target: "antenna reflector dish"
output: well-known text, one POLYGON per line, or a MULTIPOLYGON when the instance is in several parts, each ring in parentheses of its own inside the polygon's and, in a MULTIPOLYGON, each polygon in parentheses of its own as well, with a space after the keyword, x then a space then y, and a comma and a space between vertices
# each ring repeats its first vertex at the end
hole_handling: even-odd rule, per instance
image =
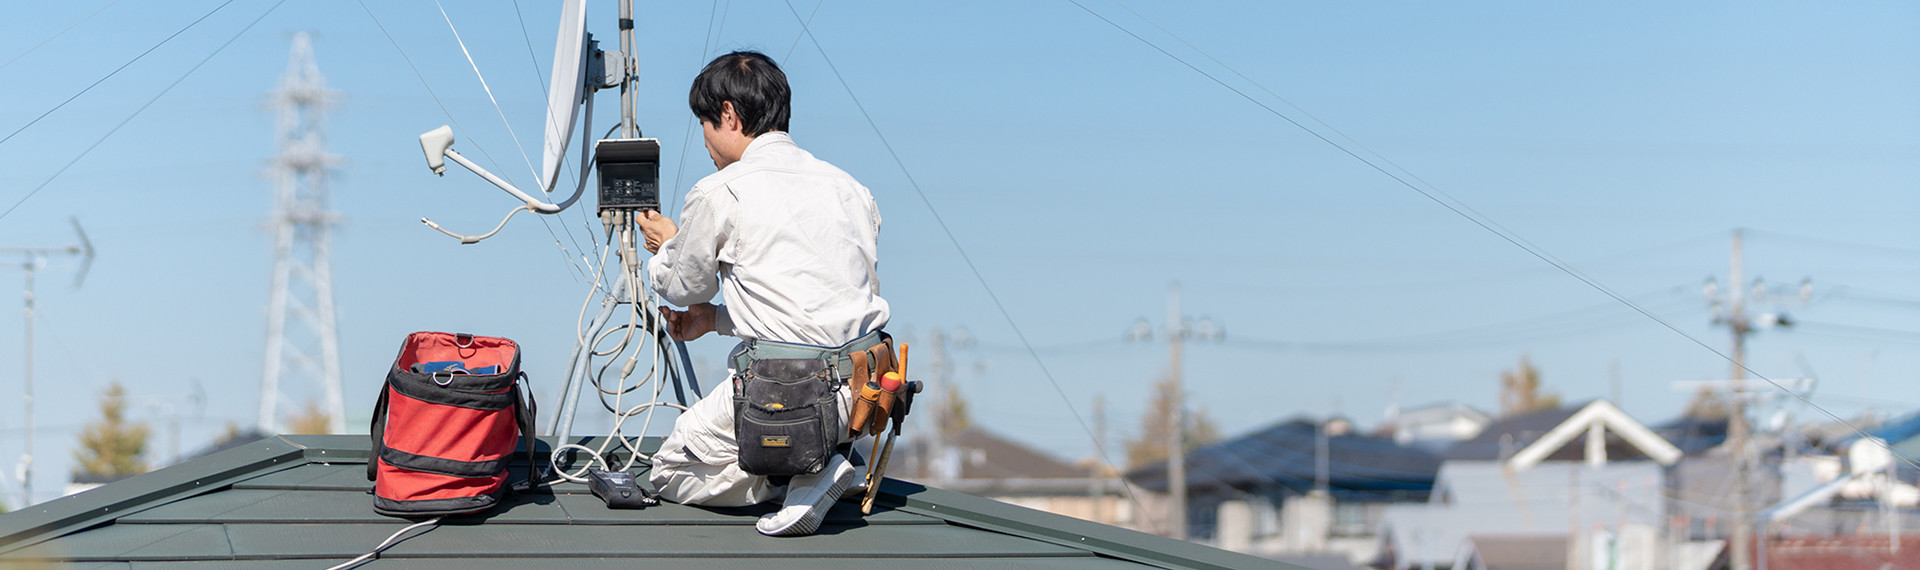
POLYGON ((541 187, 544 192, 551 192, 556 183, 562 161, 575 127, 580 105, 584 99, 588 43, 585 0, 564 0, 562 7, 558 35, 555 48, 545 120, 545 133, 541 187))

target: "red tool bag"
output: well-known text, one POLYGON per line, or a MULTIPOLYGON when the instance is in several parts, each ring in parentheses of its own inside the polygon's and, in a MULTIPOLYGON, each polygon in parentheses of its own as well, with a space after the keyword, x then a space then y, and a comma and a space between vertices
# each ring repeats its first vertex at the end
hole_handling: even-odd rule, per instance
POLYGON ((381 391, 371 424, 372 452, 368 464, 368 478, 374 482, 374 508, 379 514, 402 517, 424 517, 475 513, 496 506, 507 487, 508 466, 519 441, 525 436, 531 481, 534 425, 531 394, 522 389, 518 345, 509 339, 437 332, 414 332, 407 337, 381 391))

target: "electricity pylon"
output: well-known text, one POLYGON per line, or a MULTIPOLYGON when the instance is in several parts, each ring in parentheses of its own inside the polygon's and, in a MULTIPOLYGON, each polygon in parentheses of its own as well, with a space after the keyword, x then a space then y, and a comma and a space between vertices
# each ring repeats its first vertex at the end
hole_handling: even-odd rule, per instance
POLYGON ((258 426, 264 433, 277 433, 283 380, 304 380, 319 383, 324 392, 329 432, 340 433, 345 429, 335 312, 330 265, 330 229, 337 217, 328 210, 328 178, 337 158, 325 150, 325 111, 337 94, 327 88, 313 56, 311 41, 306 33, 295 35, 287 69, 270 100, 277 116, 278 155, 270 168, 276 192, 276 209, 270 220, 270 230, 275 236, 273 274, 269 305, 265 364, 261 389, 258 426), (296 340, 287 335, 290 323, 303 335, 296 340))

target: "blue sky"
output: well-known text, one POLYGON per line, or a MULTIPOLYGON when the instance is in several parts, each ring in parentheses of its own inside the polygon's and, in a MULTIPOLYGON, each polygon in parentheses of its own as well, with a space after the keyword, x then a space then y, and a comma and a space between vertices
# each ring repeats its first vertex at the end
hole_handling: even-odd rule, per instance
MULTIPOLYGON (((1373 425, 1387 407, 1450 400, 1496 408, 1498 373, 1528 354, 1551 389, 1574 401, 1607 396, 1617 366, 1625 409, 1646 422, 1674 416, 1688 399, 1672 382, 1726 377, 1728 363, 1066 2, 887 3, 831 0, 810 27, 926 195, 923 202, 809 41, 784 2, 717 2, 638 5, 640 126, 666 146, 664 182, 683 189, 713 169, 695 140, 681 173, 686 85, 702 63, 724 50, 761 49, 782 61, 793 82, 795 139, 872 187, 884 214, 881 275, 902 336, 965 326, 979 345, 953 354, 977 420, 1067 457, 1088 455, 1089 441, 933 218, 930 201, 1082 414, 1102 394, 1116 440, 1126 437, 1166 361, 1162 345, 1118 342, 1136 318, 1161 322, 1168 283, 1180 282, 1188 315, 1209 317, 1228 331, 1225 342, 1191 346, 1186 375, 1191 400, 1231 435, 1298 414, 1341 413, 1373 425), (1269 350, 1270 341, 1361 342, 1368 350, 1269 350)), ((1782 284, 1814 279, 1815 303, 1784 307, 1808 326, 1756 335, 1752 367, 1771 377, 1819 376, 1815 403, 1839 415, 1920 409, 1918 335, 1836 328, 1845 326, 1920 332, 1919 208, 1920 9, 1909 3, 1632 3, 1585 7, 1528 3, 1136 3, 1132 8, 1488 217, 1718 349, 1727 347, 1698 291, 1707 275, 1726 280, 1729 230, 1747 227, 1748 272, 1782 284)), ((172 408, 186 450, 255 414, 268 282, 273 120, 264 99, 284 70, 292 32, 313 32, 320 69, 344 96, 330 116, 330 150, 346 158, 333 184, 336 278, 349 416, 359 426, 397 343, 410 330, 464 330, 519 339, 538 390, 554 392, 586 288, 545 226, 523 215, 485 244, 464 247, 418 224, 421 215, 469 233, 492 225, 512 201, 458 168, 437 179, 424 170, 415 136, 455 118, 468 132, 455 147, 519 182, 532 177, 433 3, 368 4, 422 73, 418 78, 357 3, 286 3, 0 222, 0 246, 65 245, 68 216, 80 217, 101 253, 83 289, 68 288, 74 263, 56 258, 39 274, 39 490, 65 483, 71 445, 109 379, 127 384, 136 416, 163 427, 172 408), (187 396, 198 383, 207 401, 196 415, 187 396)), ((238 0, 0 146, 0 205, 12 205, 273 4, 238 0)), ((120 3, 0 69, 0 133, 12 132, 221 3, 120 3)), ((452 2, 446 7, 524 147, 536 150, 557 7, 533 1, 514 3, 452 2)), ((0 4, 0 60, 6 62, 108 2, 0 4)), ((1271 106, 1329 132, 1109 1, 1084 4, 1271 106)), ((0 399, 0 464, 22 451, 18 401, 0 399)), ((595 2, 589 27, 614 48, 613 2, 595 2)), ((18 352, 23 327, 19 312, 0 312, 0 346, 18 352)), ((575 258, 583 220, 569 211, 551 226, 575 258)), ((710 371, 730 343, 709 337, 692 346, 710 371)), ((614 124, 616 95, 601 96, 596 129, 614 124)), ((18 393, 20 368, 0 366, 0 393, 18 393)))

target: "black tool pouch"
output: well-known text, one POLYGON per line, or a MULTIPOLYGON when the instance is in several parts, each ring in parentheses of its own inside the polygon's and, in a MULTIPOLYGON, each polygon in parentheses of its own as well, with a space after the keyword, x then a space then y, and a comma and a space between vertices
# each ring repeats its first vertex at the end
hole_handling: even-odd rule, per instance
POLYGON ((843 429, 838 411, 837 385, 826 360, 814 358, 783 358, 779 359, 757 359, 734 377, 735 434, 739 445, 739 466, 747 473, 766 476, 782 476, 817 473, 824 467, 837 442, 837 436, 843 429))

